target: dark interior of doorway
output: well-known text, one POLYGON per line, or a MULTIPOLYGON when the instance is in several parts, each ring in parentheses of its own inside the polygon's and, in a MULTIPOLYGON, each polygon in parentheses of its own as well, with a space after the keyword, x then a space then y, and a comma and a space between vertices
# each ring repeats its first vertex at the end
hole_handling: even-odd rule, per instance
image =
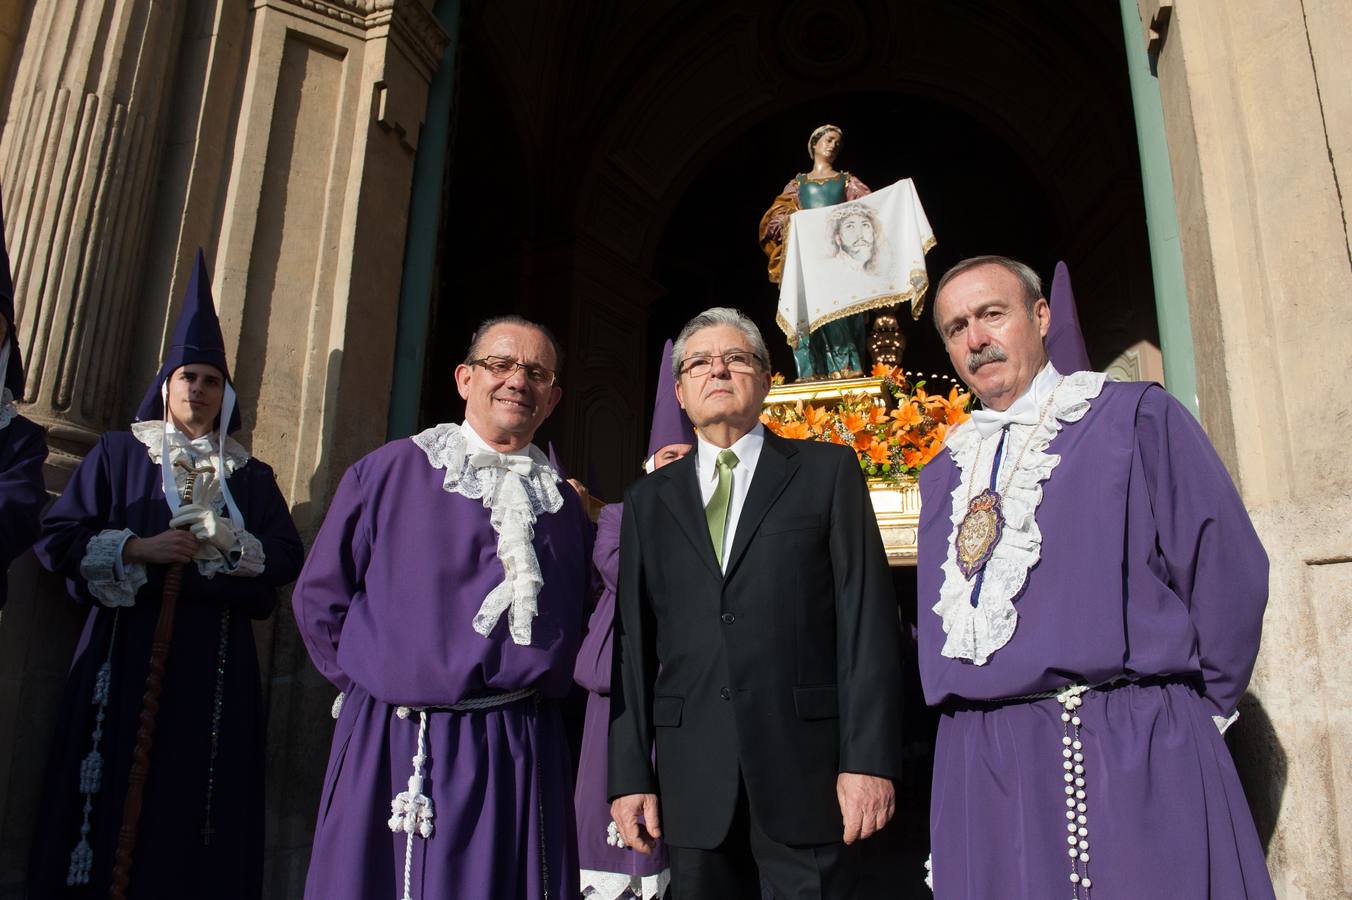
MULTIPOLYGON (((1112 113, 1118 131, 1090 142, 1083 129, 1100 120, 1087 116, 1058 123, 1042 121, 1032 109, 1012 110, 1002 121, 946 94, 942 77, 928 81, 932 88, 853 85, 847 90, 805 90, 795 81, 764 110, 714 134, 692 135, 706 144, 661 211, 665 220, 646 274, 662 289, 646 327, 643 380, 651 384, 661 346, 691 315, 711 305, 737 305, 757 320, 769 344, 775 370, 792 373, 791 356, 774 322, 775 293, 756 242, 756 223, 790 176, 808 167, 806 140, 813 127, 829 121, 842 127, 846 136, 840 164, 877 190, 904 176, 913 179, 939 243, 927 258, 931 282, 961 257, 994 252, 1022 258, 1048 279, 1058 258, 1071 262, 1092 362, 1100 368, 1136 341, 1156 339, 1140 186, 1116 4, 1090 4, 1052 18, 1016 4, 994 4, 1040 23, 1027 53, 1077 67, 1061 80, 1112 113), (1086 42, 1075 18, 1091 19, 1105 43, 1086 42), (1086 160, 1075 142, 1100 148, 1101 156, 1086 160), (1055 154, 1033 136, 1056 134, 1055 154)), ((460 34, 454 143, 448 156, 439 276, 422 395, 421 424, 460 420, 464 410, 450 379, 475 323, 493 314, 517 311, 548 323, 566 342, 572 303, 567 278, 553 279, 550 270, 576 238, 578 159, 588 158, 598 132, 561 126, 528 144, 524 141, 522 85, 570 75, 554 72, 509 78, 494 48, 494 28, 538 36, 559 30, 561 8, 514 6, 515 14, 494 19, 488 6, 471 2, 460 34)), ((936 717, 922 702, 911 634, 917 611, 915 569, 892 569, 906 646, 906 764, 898 790, 898 820, 869 852, 889 860, 894 880, 866 897, 929 897, 921 880, 928 847, 927 820, 936 717)), ((922 374, 953 374, 928 318, 932 289, 921 321, 902 320, 909 343, 903 365, 922 374)), ((944 40, 963 41, 977 9, 955 4, 925 14, 953 18, 944 40)), ((611 125, 604 90, 560 118, 611 125)), ((990 78, 1037 79, 1037 71, 994 58, 990 78)), ((650 389, 632 426, 644 446, 652 402, 650 389)), ((538 436, 541 444, 562 433, 563 423, 551 420, 538 436)), ((890 80, 876 72, 869 78, 881 85, 890 80)), ((869 6, 902 7, 879 0, 869 6)))

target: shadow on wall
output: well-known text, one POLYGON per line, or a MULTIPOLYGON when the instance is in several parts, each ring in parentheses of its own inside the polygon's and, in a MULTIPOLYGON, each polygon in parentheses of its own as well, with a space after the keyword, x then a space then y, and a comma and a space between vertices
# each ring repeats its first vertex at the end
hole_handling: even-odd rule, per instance
POLYGON ((0 617, 0 735, 6 736, 0 743, 0 900, 17 900, 25 895, 26 874, 36 825, 40 821, 41 795, 50 748, 56 731, 66 677, 88 608, 76 604, 67 594, 63 579, 43 570, 31 550, 17 559, 8 572, 9 599, 0 617))
MULTIPOLYGON (((290 898, 302 895, 334 724, 330 710, 337 691, 312 665, 298 631, 291 602, 293 586, 279 591, 275 616, 255 624, 267 714, 264 888, 264 898, 290 898)), ((292 507, 292 515, 308 554, 346 467, 336 467, 331 455, 331 434, 326 430, 311 474, 307 500, 292 507)), ((329 353, 325 382, 325 409, 336 409, 341 373, 342 351, 334 349, 329 353)))
POLYGON ((1251 693, 1246 693, 1239 704, 1240 716, 1232 728, 1227 730, 1227 740, 1265 852, 1269 851, 1279 816, 1288 776, 1288 761, 1273 724, 1259 699, 1251 693))

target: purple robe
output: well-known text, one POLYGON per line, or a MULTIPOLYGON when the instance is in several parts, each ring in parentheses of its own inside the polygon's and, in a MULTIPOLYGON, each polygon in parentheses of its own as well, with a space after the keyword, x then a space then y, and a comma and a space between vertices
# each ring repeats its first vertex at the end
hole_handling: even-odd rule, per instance
POLYGON ((620 523, 623 505, 616 502, 602 509, 598 522, 593 562, 603 581, 603 590, 588 623, 587 633, 577 657, 573 679, 588 692, 582 748, 575 798, 580 867, 585 870, 620 873, 640 877, 656 875, 668 867, 665 844, 660 841, 651 856, 607 844, 607 833, 611 820, 607 786, 607 756, 612 668, 612 644, 619 562, 620 523))
MULTIPOLYGON (((246 529, 262 542, 265 571, 256 577, 202 576, 194 564, 184 566, 130 879, 129 897, 255 898, 261 896, 263 856, 264 709, 251 619, 266 618, 275 609, 277 589, 295 579, 301 567, 303 547, 270 467, 254 458, 229 477, 230 489, 244 517, 246 529), (205 808, 222 610, 231 607, 210 821, 210 844, 204 844, 205 808)), ((130 432, 106 433, 85 458, 45 518, 43 536, 34 549, 42 565, 65 576, 72 598, 91 607, 66 685, 29 872, 29 897, 107 897, 148 666, 151 640, 160 609, 165 566, 151 565, 133 606, 120 608, 114 637, 114 611, 93 599, 79 568, 90 539, 103 530, 125 528, 144 538, 166 531, 171 515, 163 493, 160 469, 130 432), (110 694, 100 747, 104 760, 102 789, 95 796, 90 839, 94 854, 90 884, 74 892, 66 887, 67 870, 83 819, 78 770, 92 746, 94 679, 113 642, 110 694)))
POLYGON ((43 476, 43 466, 47 453, 44 429, 17 413, 0 432, 0 610, 4 607, 7 597, 7 578, 3 577, 14 560, 32 546, 38 535, 42 508, 47 499, 43 476))
POLYGON ((569 754, 558 701, 567 694, 585 618, 592 530, 576 494, 565 486, 561 510, 537 517, 532 543, 544 578, 529 646, 512 643, 505 614, 486 638, 470 624, 485 597, 504 578, 495 535, 484 502, 443 490, 443 475, 410 438, 389 443, 351 466, 340 484, 292 598, 299 629, 317 669, 344 694, 324 782, 305 893, 312 900, 402 896, 407 835, 388 829, 391 799, 408 786, 419 728, 418 713, 397 719, 396 706, 446 706, 485 695, 535 687, 538 697, 476 713, 429 711, 425 792, 433 801, 435 831, 429 840, 413 837, 412 896, 530 900, 575 897, 578 887, 569 754))
POLYGON ((1061 458, 1046 482, 1036 517, 1042 536, 1040 555, 1015 603, 1019 618, 1013 637, 982 666, 944 657, 942 620, 930 608, 938 597, 951 526, 951 499, 962 474, 946 452, 923 472, 918 576, 920 665, 926 700, 940 709, 930 820, 935 896, 939 900, 1072 896, 1062 763, 1063 709, 1056 699, 992 702, 1079 684, 1101 684, 1124 676, 1142 682, 1088 692, 1081 709, 1092 890, 1092 900, 1272 898, 1273 894, 1260 843, 1229 752, 1212 717, 1232 714, 1253 670, 1267 595, 1267 559, 1234 486, 1199 425, 1182 406, 1156 385, 1108 382, 1081 421, 1065 423, 1046 451, 1061 458))

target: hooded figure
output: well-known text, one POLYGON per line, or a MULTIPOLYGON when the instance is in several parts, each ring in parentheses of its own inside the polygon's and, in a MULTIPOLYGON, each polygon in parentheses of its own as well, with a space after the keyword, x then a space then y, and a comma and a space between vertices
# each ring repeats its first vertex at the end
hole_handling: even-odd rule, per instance
POLYGON ((1079 322, 1076 304, 1067 265, 1059 260, 1055 268, 1049 300, 1052 316, 1046 340, 1046 351, 1051 362, 1058 372, 1069 373, 1092 370, 1079 322))
POLYGON ((70 672, 44 794, 47 810, 38 825, 30 868, 29 897, 104 895, 108 892, 155 627, 168 570, 179 564, 182 573, 127 897, 257 898, 261 895, 263 836, 263 709, 251 619, 264 619, 275 609, 276 589, 296 579, 304 551, 272 470, 227 435, 240 424, 206 267, 200 250, 169 349, 129 431, 107 432, 90 451, 47 516, 36 552, 45 567, 66 577, 70 596, 90 610, 70 672))
POLYGON ((15 323, 14 293, 8 256, 3 239, 3 212, 0 210, 0 609, 7 600, 7 571, 12 562, 33 544, 38 535, 41 510, 47 499, 42 472, 47 450, 44 429, 17 413, 15 401, 23 398, 24 374, 15 323))
MULTIPOLYGON (((641 900, 662 897, 670 880, 665 848, 661 845, 649 856, 623 848, 612 823, 607 788, 607 736, 609 728, 613 629, 618 578, 620 528, 623 504, 608 504, 600 513, 593 560, 603 582, 603 591, 592 614, 573 674, 577 683, 589 691, 575 799, 582 891, 593 889, 600 898, 622 897, 626 889, 641 900)), ((671 368, 672 341, 667 340, 661 357, 645 471, 651 472, 688 454, 696 442, 693 426, 677 400, 671 368)))

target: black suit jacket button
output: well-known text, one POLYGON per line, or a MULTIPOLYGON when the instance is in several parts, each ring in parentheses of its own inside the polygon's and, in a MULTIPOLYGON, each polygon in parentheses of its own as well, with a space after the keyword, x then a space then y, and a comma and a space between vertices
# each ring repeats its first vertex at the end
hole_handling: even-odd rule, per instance
POLYGON ((723 687, 719 692, 722 699, 727 700, 731 699, 732 694, 729 688, 723 687))
POLYGON ((723 623, 729 625, 733 624, 736 620, 735 615, 729 613, 725 613, 721 615, 721 619, 723 623))

